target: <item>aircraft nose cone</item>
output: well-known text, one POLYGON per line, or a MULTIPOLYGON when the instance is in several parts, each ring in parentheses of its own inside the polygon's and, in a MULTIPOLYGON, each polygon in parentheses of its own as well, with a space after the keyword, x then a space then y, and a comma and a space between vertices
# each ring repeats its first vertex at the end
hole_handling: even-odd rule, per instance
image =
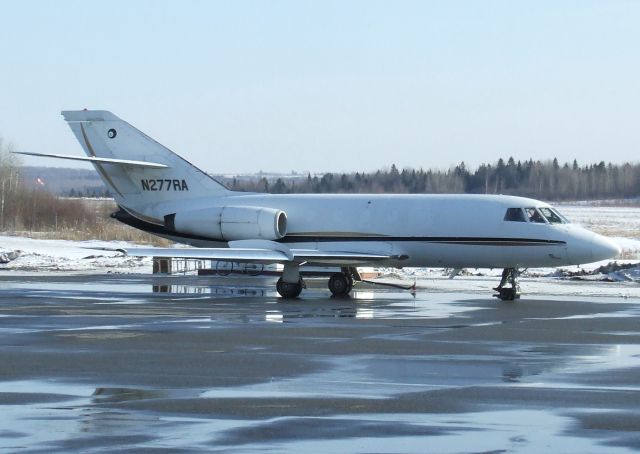
POLYGON ((598 236, 592 240, 591 250, 594 261, 604 260, 615 257, 621 254, 622 250, 620 246, 617 243, 610 239, 602 236, 598 236))

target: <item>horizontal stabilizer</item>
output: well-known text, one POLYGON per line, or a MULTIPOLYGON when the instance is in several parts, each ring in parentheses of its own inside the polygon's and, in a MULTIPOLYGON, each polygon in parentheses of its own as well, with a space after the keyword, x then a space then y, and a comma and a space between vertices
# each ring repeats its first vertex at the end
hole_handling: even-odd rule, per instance
POLYGON ((29 152, 13 152, 14 154, 18 154, 43 157, 47 157, 61 159, 74 160, 117 165, 137 167, 160 169, 167 168, 167 165, 157 163, 142 161, 117 159, 88 156, 77 156, 67 155, 49 154, 29 152))

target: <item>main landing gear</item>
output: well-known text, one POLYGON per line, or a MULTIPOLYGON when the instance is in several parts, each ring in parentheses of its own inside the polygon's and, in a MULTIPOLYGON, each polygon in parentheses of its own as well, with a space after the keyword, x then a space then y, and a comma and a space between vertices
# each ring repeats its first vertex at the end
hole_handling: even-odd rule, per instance
POLYGON ((500 284, 493 289, 497 292, 494 296, 504 301, 512 301, 520 298, 520 287, 518 281, 519 273, 516 268, 504 268, 500 284), (508 283, 511 287, 503 287, 508 283))
POLYGON ((329 289, 333 296, 344 296, 348 294, 353 289, 354 280, 351 273, 347 270, 339 273, 334 273, 330 276, 328 284, 329 289))
POLYGON ((284 298, 295 298, 299 296, 304 286, 304 283, 301 277, 296 283, 289 283, 284 281, 282 277, 280 277, 276 285, 277 292, 284 298))
MULTIPOLYGON (((277 291, 282 298, 295 298, 299 296, 305 285, 300 275, 298 264, 285 264, 283 274, 277 282, 276 287, 277 291)), ((351 291, 354 284, 354 280, 360 280, 360 277, 355 268, 342 268, 341 272, 331 274, 328 284, 329 289, 334 297, 347 296, 351 291)))
POLYGON ((298 297, 305 286, 299 271, 299 263, 290 262, 285 263, 282 275, 277 282, 276 287, 278 293, 284 298, 294 298, 298 297))

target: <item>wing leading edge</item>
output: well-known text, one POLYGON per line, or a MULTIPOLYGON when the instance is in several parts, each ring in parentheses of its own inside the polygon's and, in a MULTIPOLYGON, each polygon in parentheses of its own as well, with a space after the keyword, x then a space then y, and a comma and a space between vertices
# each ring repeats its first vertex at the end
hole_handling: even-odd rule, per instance
POLYGON ((262 240, 232 241, 229 248, 126 248, 118 250, 130 256, 145 257, 207 259, 224 261, 261 263, 266 264, 291 262, 321 265, 352 265, 366 263, 376 263, 391 260, 402 260, 409 257, 382 254, 342 251, 327 251, 308 249, 290 249, 279 243, 262 240))

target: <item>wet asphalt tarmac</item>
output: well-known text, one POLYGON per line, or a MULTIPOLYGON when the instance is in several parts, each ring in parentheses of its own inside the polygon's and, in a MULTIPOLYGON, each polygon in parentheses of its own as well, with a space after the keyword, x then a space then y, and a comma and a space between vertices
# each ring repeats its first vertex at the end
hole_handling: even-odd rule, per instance
POLYGON ((301 299, 286 302, 277 297, 269 279, 161 277, 135 275, 4 274, 0 275, 0 450, 8 452, 363 452, 630 452, 640 449, 640 299, 529 296, 515 303, 502 303, 484 294, 409 292, 386 288, 358 287, 351 298, 332 299, 322 283, 311 282, 301 299))

